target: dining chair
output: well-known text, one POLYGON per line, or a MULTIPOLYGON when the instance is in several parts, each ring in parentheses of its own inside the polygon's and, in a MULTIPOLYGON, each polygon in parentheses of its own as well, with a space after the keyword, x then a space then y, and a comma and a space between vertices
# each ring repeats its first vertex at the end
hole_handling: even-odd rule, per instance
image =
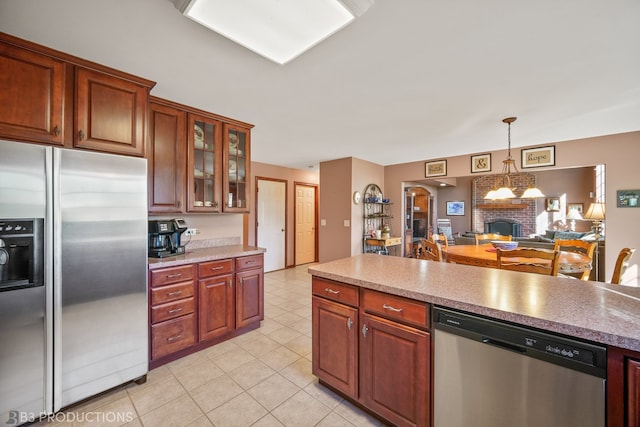
POLYGON ((433 233, 431 236, 431 241, 435 242, 445 247, 448 247, 448 242, 447 237, 443 234, 439 234, 433 233))
POLYGON ((502 250, 498 248, 496 249, 498 269, 501 269, 557 276, 559 267, 558 259, 559 257, 559 251, 555 250, 532 248, 518 248, 511 250, 502 250))
POLYGON ((478 245, 482 243, 486 243, 491 240, 510 241, 512 240, 512 236, 510 235, 505 236, 503 235, 492 233, 488 233, 484 234, 475 234, 475 244, 478 245))
POLYGON ((623 248, 620 252, 617 258, 614 269, 610 284, 620 284, 623 275, 628 266, 628 262, 631 257, 634 253, 636 249, 627 248, 623 248))
POLYGON ((442 253, 439 244, 430 240, 426 239, 421 239, 422 250, 421 257, 423 259, 440 262, 442 262, 442 253))
MULTIPOLYGON (((593 256, 595 252, 596 247, 598 243, 596 242, 591 242, 580 240, 567 240, 559 239, 555 241, 554 250, 558 251, 562 251, 580 253, 587 256, 593 263, 593 256)), ((576 277, 582 280, 589 280, 591 269, 587 269, 578 276, 576 277)))

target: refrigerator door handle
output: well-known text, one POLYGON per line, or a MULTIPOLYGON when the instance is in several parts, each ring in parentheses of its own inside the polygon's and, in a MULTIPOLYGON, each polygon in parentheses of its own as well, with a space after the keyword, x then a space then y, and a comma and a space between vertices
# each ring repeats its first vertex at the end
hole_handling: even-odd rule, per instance
POLYGON ((62 290, 60 285, 62 274, 61 246, 62 238, 62 224, 60 212, 60 177, 61 151, 57 148, 53 148, 52 162, 51 187, 51 200, 49 204, 56 215, 49 215, 53 217, 52 226, 46 236, 52 240, 53 253, 59 256, 51 257, 53 270, 52 281, 52 288, 53 298, 52 302, 53 322, 53 343, 59 344, 53 346, 53 409, 55 413, 61 409, 62 383, 62 349, 60 344, 62 341, 61 324, 62 320, 62 290))

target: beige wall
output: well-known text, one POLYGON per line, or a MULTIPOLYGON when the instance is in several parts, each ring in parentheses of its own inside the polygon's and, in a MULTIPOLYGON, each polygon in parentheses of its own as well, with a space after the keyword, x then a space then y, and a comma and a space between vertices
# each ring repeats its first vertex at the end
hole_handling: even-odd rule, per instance
POLYGON ((295 183, 317 185, 319 184, 319 172, 316 170, 307 170, 286 168, 257 162, 252 162, 251 166, 252 182, 253 189, 251 210, 249 216, 249 233, 248 244, 252 245, 256 245, 256 231, 255 226, 256 210, 255 206, 256 196, 255 192, 257 186, 256 177, 277 179, 286 181, 286 263, 286 267, 290 267, 294 265, 295 261, 294 230, 295 218, 294 214, 295 196, 295 183))
POLYGON ((362 204, 354 205, 352 196, 355 191, 363 192, 367 184, 374 183, 379 185, 384 193, 384 167, 367 161, 353 158, 346 158, 320 163, 320 219, 326 220, 326 225, 320 225, 319 250, 319 262, 325 262, 362 253, 363 222, 362 217, 362 204), (348 226, 344 225, 345 220, 349 222, 348 226))
MULTIPOLYGON (((640 132, 626 133, 552 143, 556 146, 556 166, 536 170, 543 170, 569 168, 605 164, 606 168, 606 264, 605 277, 610 278, 617 254, 622 247, 640 248, 640 208, 616 208, 616 190, 640 188, 640 169, 637 164, 640 157, 640 132)), ((394 200, 399 200, 402 196, 403 181, 418 181, 424 178, 424 162, 432 159, 426 158, 419 161, 385 167, 385 194, 394 200)), ((470 155, 447 158, 448 177, 462 177, 470 175, 470 155)), ((640 259, 637 255, 632 258, 628 273, 625 277, 625 283, 640 285, 640 259)), ((397 203, 391 208, 394 216, 392 227, 400 227, 402 221, 401 204, 397 203)), ((491 152, 494 172, 498 167, 499 162, 507 157, 507 150, 491 152)), ((519 162, 519 149, 513 157, 519 162)), ((546 143, 539 145, 550 145, 546 143)))

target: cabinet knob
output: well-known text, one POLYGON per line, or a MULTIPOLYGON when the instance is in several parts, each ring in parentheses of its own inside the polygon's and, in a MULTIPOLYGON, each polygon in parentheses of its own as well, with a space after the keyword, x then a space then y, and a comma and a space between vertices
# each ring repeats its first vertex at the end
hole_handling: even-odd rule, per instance
POLYGON ((55 136, 59 136, 61 132, 58 126, 56 125, 53 130, 54 137, 55 136))
POLYGON ((366 324, 363 324, 362 331, 363 337, 365 337, 366 338, 368 330, 369 330, 366 326, 366 324))
POLYGON ((78 131, 78 136, 79 140, 83 140, 85 135, 84 136, 84 132, 81 130, 78 131))
POLYGON ((353 323, 352 319, 349 317, 347 321, 347 326, 349 330, 351 330, 353 323))

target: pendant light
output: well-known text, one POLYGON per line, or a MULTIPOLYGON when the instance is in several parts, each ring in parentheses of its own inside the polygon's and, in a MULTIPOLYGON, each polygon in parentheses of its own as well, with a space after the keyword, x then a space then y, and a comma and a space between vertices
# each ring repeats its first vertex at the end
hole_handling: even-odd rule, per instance
MULTIPOLYGON (((487 193, 484 198, 490 200, 517 198, 514 192, 515 188, 511 184, 511 176, 521 175, 520 174, 511 155, 510 126, 517 118, 515 117, 509 117, 501 120, 508 125, 508 156, 503 162, 503 167, 499 176, 496 180, 494 188, 487 193)), ((532 185, 533 176, 529 174, 525 174, 530 177, 530 185, 524 192, 520 198, 531 198, 544 197, 543 193, 532 185)))

